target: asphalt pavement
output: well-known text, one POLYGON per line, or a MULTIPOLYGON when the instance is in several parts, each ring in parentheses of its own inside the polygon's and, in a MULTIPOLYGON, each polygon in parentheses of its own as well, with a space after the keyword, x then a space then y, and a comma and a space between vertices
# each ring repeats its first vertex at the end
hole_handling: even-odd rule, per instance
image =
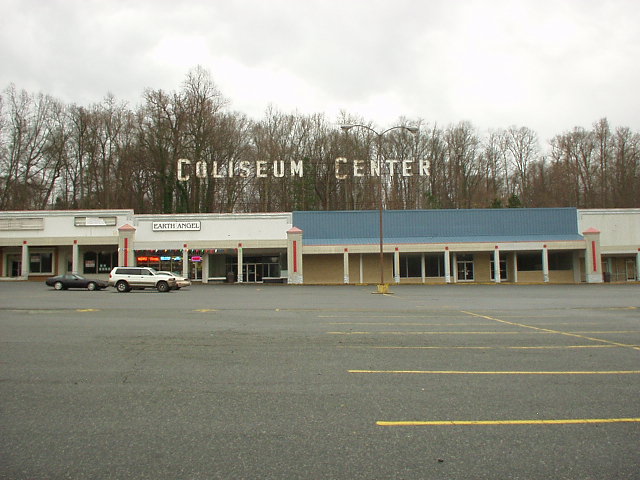
POLYGON ((0 287, 0 478, 13 480, 104 479, 202 480, 206 479, 639 479, 640 472, 640 285, 465 285, 392 287, 390 295, 374 294, 375 286, 196 285, 174 292, 57 291, 36 282, 1 282, 0 287))

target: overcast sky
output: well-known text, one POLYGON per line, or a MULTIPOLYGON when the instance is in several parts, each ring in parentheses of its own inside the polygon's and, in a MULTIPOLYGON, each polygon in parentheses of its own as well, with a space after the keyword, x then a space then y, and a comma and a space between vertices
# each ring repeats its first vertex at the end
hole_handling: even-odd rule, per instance
POLYGON ((188 70, 199 64, 207 69, 232 108, 260 120, 269 104, 282 112, 323 113, 333 122, 343 110, 383 128, 395 125, 401 116, 443 126, 467 119, 482 131, 514 125, 531 127, 543 141, 578 126, 590 127, 598 118, 607 117, 612 125, 640 130, 640 0, 261 0, 127 0, 0 0, 0 89, 14 83, 18 89, 49 94, 68 103, 86 105, 98 102, 109 92, 135 106, 141 103, 143 89, 179 90, 188 70))

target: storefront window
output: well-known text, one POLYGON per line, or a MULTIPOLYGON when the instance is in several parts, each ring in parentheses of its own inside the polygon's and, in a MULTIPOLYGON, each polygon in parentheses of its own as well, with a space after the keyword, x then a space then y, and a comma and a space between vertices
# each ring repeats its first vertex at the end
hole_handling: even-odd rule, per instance
POLYGON ((265 257, 263 267, 263 276, 269 278, 279 278, 281 269, 279 261, 279 257, 265 257))
MULTIPOLYGON (((400 254, 400 277, 405 278, 418 278, 422 277, 422 254, 400 254)), ((444 277, 444 256, 436 254, 425 254, 425 277, 444 277)))
POLYGON ((572 270, 573 266, 573 257, 571 252, 553 252, 549 254, 549 270, 572 270))
POLYGON ((30 256, 30 273, 38 274, 39 273, 48 274, 52 273, 53 257, 53 252, 42 252, 40 253, 32 253, 30 256))
POLYGON ((117 252, 98 252, 98 273, 109 273, 113 267, 117 266, 117 252))
POLYGON ((542 271, 542 253, 517 253, 517 259, 518 271, 542 271))
MULTIPOLYGON (((277 279, 281 278, 282 266, 283 257, 286 263, 286 256, 247 256, 243 258, 242 272, 243 274, 243 281, 248 283, 261 282, 265 279, 277 279)), ((238 270, 237 257, 231 256, 226 256, 226 272, 233 272, 238 279, 238 270)))
POLYGON ((422 276, 422 256, 413 254, 400 254, 400 277, 405 278, 418 278, 422 276))
POLYGON ((83 270, 85 274, 93 274, 97 273, 97 256, 96 252, 90 251, 85 253, 83 259, 83 270))
POLYGON ((160 271, 169 271, 182 276, 183 262, 183 258, 181 254, 174 250, 175 251, 136 251, 136 265, 153 268, 160 271))
POLYGON ((83 271, 85 274, 108 273, 118 264, 118 256, 117 251, 102 251, 98 252, 92 251, 86 251, 83 256, 83 271))
POLYGON ((445 277, 444 259, 444 255, 436 254, 429 254, 425 256, 426 272, 426 277, 445 277))

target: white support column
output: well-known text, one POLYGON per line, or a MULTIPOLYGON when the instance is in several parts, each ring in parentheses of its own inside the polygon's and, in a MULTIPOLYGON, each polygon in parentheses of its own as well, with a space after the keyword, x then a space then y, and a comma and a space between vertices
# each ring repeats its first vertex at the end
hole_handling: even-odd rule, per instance
POLYGON ((27 241, 23 241, 22 247, 21 266, 21 277, 26 278, 28 277, 30 268, 29 247, 27 241))
POLYGON ((287 231, 287 251, 288 273, 288 284, 303 284, 303 257, 302 253, 303 249, 303 231, 295 226, 287 231))
POLYGON ((244 280, 243 275, 243 248, 242 243, 239 243, 237 249, 237 255, 238 271, 237 282, 242 284, 244 280))
POLYGON ((600 246, 600 231, 594 228, 590 228, 582 233, 585 239, 585 257, 586 283, 599 283, 603 282, 602 265, 600 246))
POLYGON ((343 282, 344 284, 348 284, 350 283, 349 272, 349 257, 348 248, 344 248, 343 257, 343 282))
POLYGON ((445 247, 444 256, 444 267, 445 279, 445 283, 451 283, 451 279, 450 260, 450 252, 448 248, 449 247, 445 247))
MULTIPOLYGON (((74 239, 72 247, 72 273, 76 274, 79 273, 79 250, 78 241, 74 239)), ((65 269, 67 268, 65 265, 65 269)))
POLYGON ((359 283, 362 284, 364 283, 364 258, 363 254, 359 254, 359 283))
POLYGON ((208 283, 209 271, 209 264, 210 254, 206 250, 202 258, 202 281, 203 285, 208 283))
POLYGON ((518 283, 518 269, 517 252, 514 251, 512 255, 513 271, 513 281, 514 283, 518 283))
POLYGON ((453 267, 453 283, 457 283, 458 279, 457 262, 457 255, 458 254, 454 253, 451 256, 451 260, 453 267))
POLYGON ((572 267, 573 279, 574 283, 580 283, 581 279, 580 268, 580 260, 579 253, 578 251, 574 251, 573 253, 572 251, 572 267))
POLYGON ((184 243, 183 247, 182 256, 183 261, 182 268, 182 276, 186 278, 189 278, 189 254, 188 245, 184 243))
POLYGON ((118 242, 118 266, 134 266, 134 256, 135 244, 136 228, 128 224, 126 224, 118 228, 118 233, 119 237, 118 242))
POLYGON ((394 280, 396 284, 400 284, 400 258, 399 251, 398 247, 396 247, 394 253, 394 280))
POLYGON ((501 283, 500 260, 499 248, 496 244, 493 255, 494 271, 494 279, 495 283, 501 283))
POLYGON ((543 247, 542 252, 542 261, 543 277, 543 281, 546 283, 550 282, 549 281, 549 275, 548 254, 548 249, 546 243, 543 247))
POLYGON ((426 281, 426 266, 425 255, 424 251, 421 255, 421 273, 422 283, 424 284, 426 281))

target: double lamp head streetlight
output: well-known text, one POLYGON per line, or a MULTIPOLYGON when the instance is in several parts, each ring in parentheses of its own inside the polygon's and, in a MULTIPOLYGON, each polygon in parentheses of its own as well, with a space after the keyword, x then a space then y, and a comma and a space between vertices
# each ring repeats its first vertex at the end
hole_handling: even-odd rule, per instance
POLYGON ((394 130, 406 130, 415 135, 419 133, 419 128, 414 126, 395 126, 387 129, 379 133, 369 126, 360 124, 348 124, 339 126, 345 133, 354 128, 361 128, 369 131, 375 135, 377 140, 377 163, 379 172, 378 179, 378 196, 379 218, 379 258, 380 280, 378 287, 378 293, 388 293, 388 286, 384 281, 384 246, 383 223, 383 200, 381 151, 382 139, 385 134, 394 130))

